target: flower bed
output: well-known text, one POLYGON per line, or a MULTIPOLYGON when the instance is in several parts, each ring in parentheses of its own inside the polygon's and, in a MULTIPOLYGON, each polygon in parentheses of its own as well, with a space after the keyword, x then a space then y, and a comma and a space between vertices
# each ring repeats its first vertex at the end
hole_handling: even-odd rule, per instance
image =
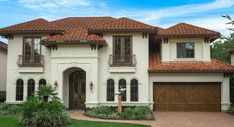
POLYGON ((105 119, 118 119, 135 120, 155 120, 153 112, 151 111, 149 107, 145 106, 133 106, 123 107, 123 112, 121 113, 117 113, 117 107, 116 107, 100 106, 102 107, 89 108, 85 110, 87 111, 83 114, 90 117, 105 119))

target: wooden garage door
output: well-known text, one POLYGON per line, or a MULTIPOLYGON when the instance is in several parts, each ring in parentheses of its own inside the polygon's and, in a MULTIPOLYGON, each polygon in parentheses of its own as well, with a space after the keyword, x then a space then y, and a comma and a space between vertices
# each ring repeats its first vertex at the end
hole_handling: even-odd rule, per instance
POLYGON ((157 111, 208 111, 213 112, 220 111, 220 86, 221 88, 220 83, 154 83, 154 105, 154 109, 157 111))

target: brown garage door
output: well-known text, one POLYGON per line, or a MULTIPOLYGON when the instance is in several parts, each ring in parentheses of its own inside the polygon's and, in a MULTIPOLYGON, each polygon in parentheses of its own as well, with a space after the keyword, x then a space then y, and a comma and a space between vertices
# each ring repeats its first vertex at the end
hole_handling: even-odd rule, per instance
POLYGON ((220 83, 154 83, 154 89, 153 87, 154 93, 154 109, 157 111, 209 111, 213 112, 220 111, 220 83))

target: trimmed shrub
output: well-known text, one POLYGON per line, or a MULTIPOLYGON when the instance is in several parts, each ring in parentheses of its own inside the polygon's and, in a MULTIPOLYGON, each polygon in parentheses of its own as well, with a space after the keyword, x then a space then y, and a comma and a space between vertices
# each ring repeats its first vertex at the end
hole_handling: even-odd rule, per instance
POLYGON ((6 100, 6 91, 0 91, 0 103, 3 102, 7 101, 6 100))
POLYGON ((20 105, 13 105, 2 103, 0 103, 0 114, 3 115, 12 114, 16 114, 20 112, 20 105))

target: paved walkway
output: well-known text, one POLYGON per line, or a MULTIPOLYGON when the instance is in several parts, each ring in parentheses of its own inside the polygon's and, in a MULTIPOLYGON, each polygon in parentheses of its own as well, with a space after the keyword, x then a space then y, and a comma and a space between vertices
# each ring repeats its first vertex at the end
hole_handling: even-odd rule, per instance
POLYGON ((229 115, 229 114, 218 112, 212 113, 214 112, 157 112, 155 113, 156 119, 156 121, 135 120, 109 120, 92 118, 84 116, 83 115, 83 111, 69 111, 70 116, 75 119, 84 120, 98 121, 111 122, 133 123, 138 124, 142 124, 149 125, 153 127, 234 127, 234 116, 229 115))

